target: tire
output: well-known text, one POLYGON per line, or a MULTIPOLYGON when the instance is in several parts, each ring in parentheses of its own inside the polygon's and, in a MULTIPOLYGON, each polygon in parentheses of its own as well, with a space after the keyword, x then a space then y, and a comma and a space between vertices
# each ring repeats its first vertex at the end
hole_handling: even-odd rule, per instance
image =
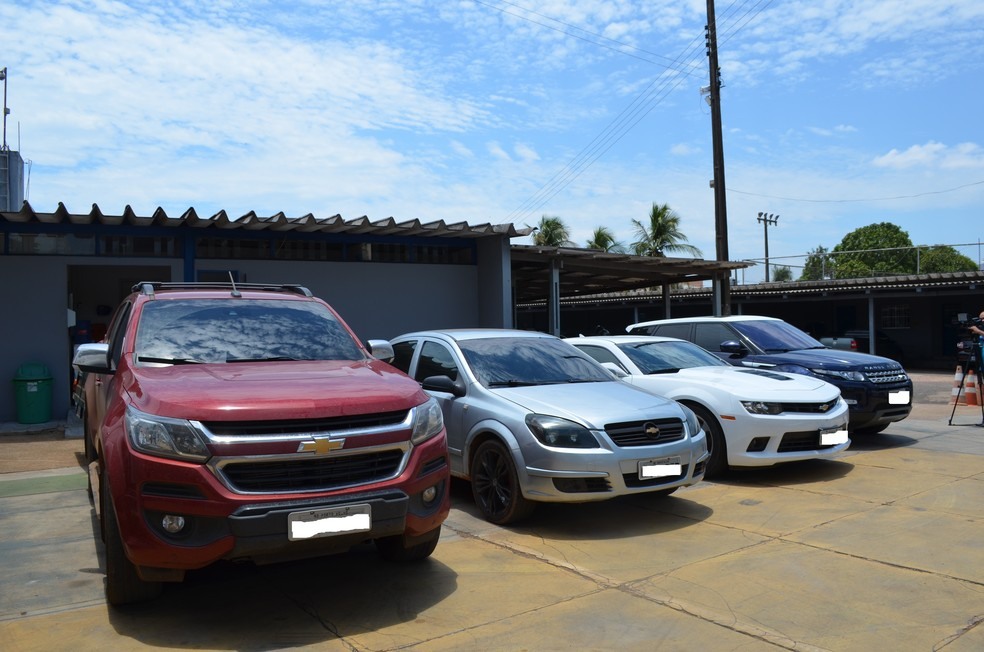
POLYGON ((103 487, 102 492, 105 496, 103 517, 105 533, 106 563, 106 598, 109 605, 116 606, 151 600, 159 596, 163 589, 162 582, 146 582, 138 576, 136 568, 126 556, 113 504, 107 487, 103 487))
POLYGON ((379 556, 389 561, 403 562, 423 560, 431 555, 436 548, 441 532, 441 526, 421 537, 417 537, 408 543, 407 535, 400 535, 376 539, 375 543, 379 556))
POLYGON ((501 525, 518 521, 532 513, 535 504, 523 496, 511 455, 506 447, 499 440, 489 440, 479 446, 471 462, 470 477, 473 497, 484 518, 490 522, 501 525))
POLYGON ((727 444, 721 426, 715 417, 702 405, 687 402, 687 407, 691 408, 697 417, 700 427, 705 433, 707 440, 710 455, 705 467, 705 478, 712 478, 722 475, 728 468, 727 444))
POLYGON ((88 424, 88 416, 86 410, 83 409, 81 416, 83 427, 84 453, 86 463, 90 463, 96 459, 96 454, 95 447, 91 439, 91 433, 88 424))

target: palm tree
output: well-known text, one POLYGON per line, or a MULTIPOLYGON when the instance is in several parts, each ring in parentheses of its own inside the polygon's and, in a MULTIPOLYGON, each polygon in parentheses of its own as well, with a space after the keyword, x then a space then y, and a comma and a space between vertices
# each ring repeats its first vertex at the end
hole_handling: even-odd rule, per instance
POLYGON ((534 245, 543 246, 551 246, 562 247, 575 246, 574 242, 570 239, 570 233, 567 226, 560 217, 554 216, 543 215, 538 225, 532 235, 532 240, 534 245))
POLYGON ((700 249, 687 243, 687 238, 679 228, 680 217, 666 204, 661 205, 653 203, 647 225, 634 218, 632 222, 635 227, 638 240, 632 244, 633 250, 637 255, 663 257, 665 252, 685 252, 697 257, 702 256, 700 249))
POLYGON ((591 239, 587 241, 586 246, 589 249, 596 249, 604 252, 617 253, 623 253, 625 250, 624 246, 616 240, 614 235, 610 229, 604 226, 596 228, 591 239))

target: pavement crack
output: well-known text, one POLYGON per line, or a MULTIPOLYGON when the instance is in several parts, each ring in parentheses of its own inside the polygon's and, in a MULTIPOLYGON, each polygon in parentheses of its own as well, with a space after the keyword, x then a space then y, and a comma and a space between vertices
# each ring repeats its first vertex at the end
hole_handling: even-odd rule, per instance
POLYGON ((969 620, 967 624, 955 633, 943 639, 934 645, 932 649, 934 651, 942 650, 968 633, 984 622, 984 615, 978 615, 969 620))

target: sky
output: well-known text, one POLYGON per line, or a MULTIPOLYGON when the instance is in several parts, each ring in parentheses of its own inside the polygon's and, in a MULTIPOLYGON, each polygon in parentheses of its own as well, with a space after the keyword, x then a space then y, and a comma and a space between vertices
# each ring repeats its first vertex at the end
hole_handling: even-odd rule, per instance
MULTIPOLYGON (((653 203, 668 204, 680 217, 680 229, 708 260, 716 257, 711 113, 701 89, 710 85, 705 44, 707 0, 499 0, 191 1, 4 1, 0 6, 0 68, 7 67, 7 145, 29 160, 27 198, 36 212, 51 212, 62 202, 71 213, 88 213, 94 203, 106 214, 119 215, 127 205, 145 216, 160 207, 175 218, 192 207, 200 216, 248 214, 436 221, 535 226, 544 215, 561 217, 579 247, 599 228, 606 225, 626 246, 638 239, 631 220, 646 220, 653 203)), ((831 250, 853 229, 885 221, 902 227, 915 245, 948 244, 981 263, 984 218, 984 3, 974 0, 716 0, 729 259, 763 262, 767 234, 771 264, 787 264, 797 277, 806 253, 821 246, 831 250), (779 217, 768 226, 758 215, 779 217)), ((742 283, 763 280, 764 265, 738 272, 742 283)))

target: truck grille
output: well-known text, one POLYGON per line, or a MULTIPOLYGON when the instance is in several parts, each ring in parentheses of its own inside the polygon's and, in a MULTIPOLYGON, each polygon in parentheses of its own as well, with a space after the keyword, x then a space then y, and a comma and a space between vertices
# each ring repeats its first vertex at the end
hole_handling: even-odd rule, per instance
POLYGON ((231 489, 243 493, 281 493, 330 490, 382 481, 394 477, 400 470, 404 456, 403 450, 393 449, 369 453, 299 460, 295 458, 270 461, 256 460, 231 461, 221 466, 220 471, 226 478, 231 489))
POLYGON ((362 430, 395 426, 402 424, 408 417, 406 410, 396 412, 376 413, 320 419, 308 419, 268 421, 201 422, 203 426, 213 435, 225 437, 229 436, 244 437, 264 437, 302 433, 309 434, 327 433, 351 430, 362 430))
POLYGON ((609 424, 605 426, 605 431, 615 444, 620 447, 628 447, 649 446, 682 440, 684 436, 684 429, 683 422, 677 419, 654 419, 652 420, 609 424))
POLYGON ((905 384, 909 379, 904 369, 900 366, 891 367, 877 366, 863 368, 867 378, 872 382, 878 384, 905 384))

